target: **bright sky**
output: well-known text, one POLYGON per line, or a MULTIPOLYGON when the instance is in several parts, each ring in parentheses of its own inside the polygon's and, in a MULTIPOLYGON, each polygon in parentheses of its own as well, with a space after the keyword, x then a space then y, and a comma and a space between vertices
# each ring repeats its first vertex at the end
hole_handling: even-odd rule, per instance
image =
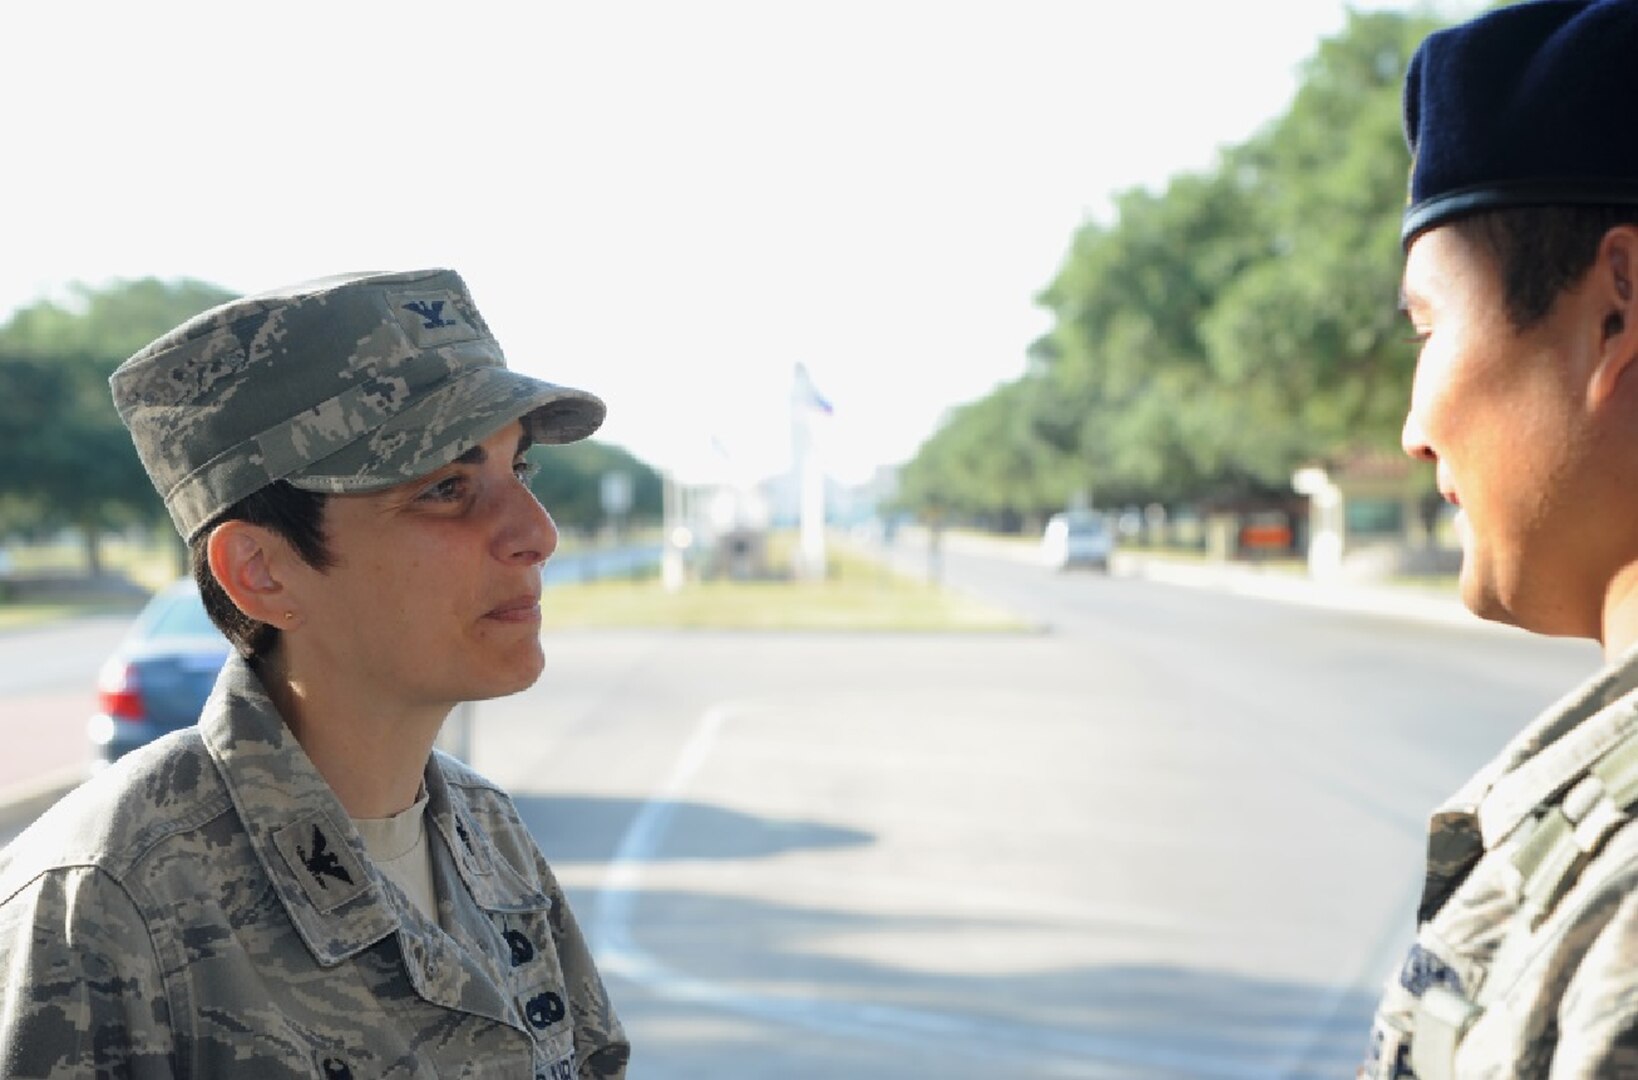
MULTIPOLYGON (((9 10, 0 99, 7 102, 0 315, 76 281, 192 276, 244 293, 347 270, 452 266, 462 273, 515 368, 599 392, 611 405, 603 437, 689 479, 770 475, 788 466, 792 368, 801 361, 836 408, 824 440, 829 471, 848 482, 910 457, 947 409, 1022 373, 1026 347, 1048 324, 1032 299, 1051 279, 1078 223, 1107 214, 1110 193, 1212 165, 1218 148, 1243 140, 1288 105, 1302 60, 1344 23, 1343 0, 1061 0, 862 0, 425 3, 396 2, 118 3, 32 3, 9 10)), ((1464 16, 1478 3, 1446 0, 1438 10, 1464 16)))

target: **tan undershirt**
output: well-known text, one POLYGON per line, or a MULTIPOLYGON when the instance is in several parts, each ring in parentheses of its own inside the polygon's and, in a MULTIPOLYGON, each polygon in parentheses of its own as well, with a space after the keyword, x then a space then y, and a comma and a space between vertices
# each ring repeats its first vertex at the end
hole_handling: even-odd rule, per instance
POLYGON ((428 845, 425 812, 429 801, 425 789, 410 808, 390 817, 377 819, 352 819, 376 867, 402 889, 428 919, 438 922, 431 853, 428 845))

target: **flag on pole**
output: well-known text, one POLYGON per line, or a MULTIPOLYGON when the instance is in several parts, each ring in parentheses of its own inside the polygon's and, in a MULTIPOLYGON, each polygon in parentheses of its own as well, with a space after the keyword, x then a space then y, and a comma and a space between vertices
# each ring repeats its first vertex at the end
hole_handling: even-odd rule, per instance
POLYGON ((834 405, 818 391, 804 363, 798 362, 795 368, 795 403, 826 415, 834 415, 834 405))

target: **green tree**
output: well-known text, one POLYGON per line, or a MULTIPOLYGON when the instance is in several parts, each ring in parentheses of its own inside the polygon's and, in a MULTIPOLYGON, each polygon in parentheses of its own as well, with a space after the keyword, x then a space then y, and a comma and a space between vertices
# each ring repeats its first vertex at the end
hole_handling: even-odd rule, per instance
POLYGON ((1033 411, 1025 400, 1035 389, 1023 380, 1004 385, 989 396, 956 409, 903 472, 899 501, 910 507, 958 513, 970 517, 987 517, 1011 524, 1040 515, 1064 503, 1071 493, 1063 485, 1067 472, 1059 468, 1053 450, 1032 428, 1033 411))
POLYGON ((18 311, 0 329, 0 496, 13 525, 25 523, 43 527, 73 526, 84 539, 88 573, 101 573, 100 538, 109 528, 164 519, 164 513, 112 403, 107 378, 126 357, 203 309, 232 298, 230 293, 195 281, 167 282, 145 279, 95 289, 75 285, 67 305, 45 300, 18 311))
POLYGON ((1415 358, 1395 305, 1401 263, 1399 228, 1410 164, 1401 133, 1400 89, 1410 54, 1434 24, 1392 13, 1355 14, 1343 34, 1324 43, 1306 68, 1303 83, 1290 109, 1275 125, 1230 156, 1229 167, 1245 177, 1257 193, 1254 226, 1271 240, 1271 253, 1220 295, 1202 330, 1219 378, 1284 420, 1290 434, 1277 467, 1351 443, 1392 444, 1401 423, 1415 358))
POLYGON ((1040 299, 1056 315, 1056 327, 1034 350, 1044 385, 1035 398, 1047 408, 1040 423, 1095 488, 1164 497, 1192 493, 1234 468, 1242 426, 1228 414, 1231 405, 1214 394, 1218 381, 1199 330, 1219 294, 1266 251, 1266 243, 1243 226, 1251 210, 1248 194, 1232 173, 1177 177, 1158 195, 1139 190, 1121 195, 1114 228, 1083 227, 1062 269, 1040 299))
POLYGON ((660 520, 662 514, 663 482, 658 472, 619 446, 590 440, 563 445, 533 446, 526 455, 539 468, 531 486, 536 495, 560 526, 584 529, 596 528, 607 520, 601 502, 602 478, 607 472, 623 472, 632 479, 632 508, 627 516, 629 521, 652 522, 660 520))
POLYGON ((1031 347, 1030 372, 985 399, 955 411, 907 467, 906 502, 940 500, 967 514, 1000 511, 1025 496, 1046 499, 1090 490, 1098 502, 1185 501, 1285 489, 1294 466, 1364 445, 1392 444, 1403 413, 1415 360, 1394 304, 1401 261, 1398 233, 1409 163, 1400 132, 1400 87, 1410 54, 1435 23, 1399 13, 1351 14, 1343 33, 1322 43, 1304 69, 1301 88, 1286 113, 1245 144, 1226 149, 1212 171, 1177 176, 1159 192, 1132 190, 1116 198, 1114 221, 1083 226, 1039 302, 1053 314, 1053 328, 1031 347))

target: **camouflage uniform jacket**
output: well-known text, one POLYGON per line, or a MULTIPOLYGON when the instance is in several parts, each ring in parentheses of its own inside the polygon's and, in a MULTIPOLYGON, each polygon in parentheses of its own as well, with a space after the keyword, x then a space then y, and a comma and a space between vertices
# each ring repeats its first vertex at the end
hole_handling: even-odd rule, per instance
POLYGON ((440 927, 374 868, 346 813, 283 723, 246 662, 230 659, 197 726, 139 750, 66 797, 0 854, 0 1074, 7 1077, 366 1078, 623 1078, 628 1045, 564 896, 507 795, 445 755, 435 754, 425 774, 440 927))
POLYGON ((1361 1077, 1427 1080, 1462 1078, 1575 1078, 1638 1077, 1638 822, 1638 654, 1636 649, 1560 701, 1516 737, 1501 755, 1437 810, 1431 819, 1426 876, 1416 941, 1381 1000, 1361 1077))

